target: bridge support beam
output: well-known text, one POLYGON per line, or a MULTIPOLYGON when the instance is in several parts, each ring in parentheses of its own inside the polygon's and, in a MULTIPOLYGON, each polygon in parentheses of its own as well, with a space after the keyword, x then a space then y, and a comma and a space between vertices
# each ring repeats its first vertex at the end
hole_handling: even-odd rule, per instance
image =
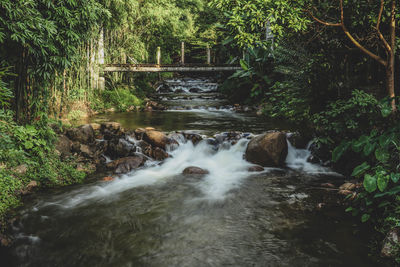
POLYGON ((157 65, 161 65, 161 48, 159 47, 157 47, 157 65))
POLYGON ((181 44, 181 63, 182 65, 185 64, 185 44, 183 41, 181 44))

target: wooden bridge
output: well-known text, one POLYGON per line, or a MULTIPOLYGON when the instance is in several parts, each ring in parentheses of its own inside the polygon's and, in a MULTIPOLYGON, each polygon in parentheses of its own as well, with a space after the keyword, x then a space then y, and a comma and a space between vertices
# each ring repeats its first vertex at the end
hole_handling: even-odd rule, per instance
POLYGON ((195 64, 190 64, 107 64, 103 65, 103 72, 219 72, 234 71, 242 69, 238 65, 230 65, 226 64, 222 65, 200 64, 195 64))
POLYGON ((161 50, 159 46, 157 49, 157 64, 103 64, 103 72, 223 72, 227 71, 231 72, 242 69, 239 65, 224 64, 211 64, 211 51, 209 46, 207 46, 207 64, 197 64, 191 63, 189 64, 185 63, 185 44, 183 41, 181 44, 181 59, 180 63, 176 64, 161 64, 161 50))

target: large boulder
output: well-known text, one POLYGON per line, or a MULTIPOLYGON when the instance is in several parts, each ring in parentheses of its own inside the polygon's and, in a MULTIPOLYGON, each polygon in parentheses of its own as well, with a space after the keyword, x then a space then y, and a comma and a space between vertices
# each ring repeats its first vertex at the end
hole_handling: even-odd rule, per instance
POLYGON ((95 136, 94 131, 91 125, 90 124, 86 124, 77 128, 72 128, 67 130, 67 136, 73 141, 77 141, 81 143, 87 144, 91 143, 95 140, 95 136))
POLYGON ((166 148, 166 146, 169 142, 169 140, 165 134, 161 132, 153 130, 149 130, 148 132, 147 130, 143 136, 143 140, 149 143, 154 146, 161 148, 165 150, 166 148))
POLYGON ((252 139, 249 143, 246 150, 245 156, 246 160, 252 163, 260 165, 266 167, 280 167, 284 165, 288 152, 288 147, 285 133, 279 132, 270 132, 258 136, 252 139))
POLYGON ((115 160, 107 164, 107 168, 114 171, 117 174, 128 173, 128 172, 141 166, 145 163, 146 159, 142 156, 140 155, 136 155, 134 156, 127 157, 116 160, 115 160))

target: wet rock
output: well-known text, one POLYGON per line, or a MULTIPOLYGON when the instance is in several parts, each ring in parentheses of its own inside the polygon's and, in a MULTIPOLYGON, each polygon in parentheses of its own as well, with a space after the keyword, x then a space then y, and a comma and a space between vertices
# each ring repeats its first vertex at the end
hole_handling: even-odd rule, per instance
POLYGON ((194 93, 198 93, 202 92, 202 90, 198 88, 191 88, 189 91, 189 92, 194 93))
POLYGON ((209 171, 198 167, 192 166, 185 168, 182 173, 186 175, 193 175, 191 174, 198 175, 204 175, 209 174, 209 171))
POLYGON ((381 251, 381 256, 384 257, 389 258, 393 258, 397 256, 400 252, 400 245, 399 232, 400 232, 399 228, 395 228, 390 231, 387 234, 383 242, 383 245, 381 251))
POLYGON ((142 128, 137 128, 134 132, 135 134, 135 138, 138 140, 142 140, 143 138, 144 133, 145 135, 146 130, 142 128))
POLYGON ((25 175, 27 173, 28 169, 28 165, 26 164, 22 164, 18 166, 13 169, 13 171, 17 174, 21 175, 25 175))
POLYGON ((106 155, 110 156, 113 159, 122 157, 126 157, 132 155, 132 153, 136 152, 136 150, 135 146, 131 143, 122 138, 116 138, 114 139, 109 141, 107 146, 106 155))
POLYGON ((264 168, 263 167, 258 165, 253 165, 255 166, 250 166, 248 169, 249 172, 260 172, 264 171, 264 168))
POLYGON ((192 133, 185 133, 184 131, 183 136, 184 136, 186 140, 190 141, 195 145, 199 143, 199 142, 203 140, 202 136, 198 134, 192 133))
POLYGON ((172 141, 176 141, 173 143, 182 143, 186 141, 186 139, 184 135, 180 133, 175 132, 168 134, 168 138, 172 141))
POLYGON ((169 140, 165 134, 161 132, 153 130, 149 130, 148 132, 147 130, 143 136, 143 140, 149 143, 154 146, 159 147, 165 150, 166 148, 166 146, 169 142, 169 140))
POLYGON ((288 152, 288 148, 286 140, 286 134, 281 132, 270 132, 258 136, 252 139, 249 143, 246 150, 245 155, 246 160, 252 163, 260 165, 266 167, 276 167, 283 166, 288 152))
POLYGON ((134 169, 135 169, 141 166, 145 163, 146 159, 141 155, 134 155, 136 156, 132 156, 119 159, 116 160, 107 164, 107 168, 110 169, 115 170, 113 171, 117 174, 127 173, 134 169))
POLYGON ((186 92, 182 89, 176 89, 174 92, 174 93, 179 94, 179 93, 183 93, 186 92))
POLYGON ((158 161, 162 161, 170 156, 169 155, 165 150, 164 150, 158 147, 155 147, 152 151, 152 158, 153 158, 158 161))
POLYGON ((307 162, 314 164, 320 164, 321 162, 321 160, 317 157, 315 155, 311 155, 307 158, 307 162))
POLYGON ((88 144, 93 142, 95 138, 94 131, 91 125, 90 124, 86 124, 77 128, 72 128, 67 130, 67 136, 73 141, 77 141, 81 143, 88 144))
POLYGON ((293 146, 298 149, 306 149, 311 138, 310 137, 306 137, 298 132, 293 132, 295 133, 288 133, 287 135, 287 139, 292 145, 293 146))
POLYGON ((56 150, 59 151, 61 156, 63 157, 67 157, 71 155, 72 142, 68 137, 64 135, 59 135, 57 141, 55 145, 56 150))

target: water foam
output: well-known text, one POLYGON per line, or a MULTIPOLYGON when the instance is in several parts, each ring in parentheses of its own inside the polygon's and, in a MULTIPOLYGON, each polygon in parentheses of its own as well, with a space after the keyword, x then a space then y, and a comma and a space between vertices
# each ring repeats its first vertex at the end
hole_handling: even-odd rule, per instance
POLYGON ((204 141, 195 146, 191 142, 181 143, 179 147, 173 151, 169 151, 171 157, 167 159, 161 164, 146 167, 121 176, 115 180, 108 183, 99 182, 94 185, 69 193, 68 196, 60 196, 59 200, 43 204, 40 206, 58 206, 64 208, 70 208, 81 205, 89 201, 104 201, 111 200, 118 197, 118 194, 136 187, 148 186, 167 181, 181 174, 186 167, 193 166, 199 167, 209 171, 208 175, 201 177, 195 185, 203 194, 205 199, 224 199, 229 191, 239 186, 243 179, 252 174, 248 172, 248 168, 253 165, 242 158, 248 142, 246 139, 241 139, 238 143, 232 146, 223 146, 216 152, 213 148, 204 141))

